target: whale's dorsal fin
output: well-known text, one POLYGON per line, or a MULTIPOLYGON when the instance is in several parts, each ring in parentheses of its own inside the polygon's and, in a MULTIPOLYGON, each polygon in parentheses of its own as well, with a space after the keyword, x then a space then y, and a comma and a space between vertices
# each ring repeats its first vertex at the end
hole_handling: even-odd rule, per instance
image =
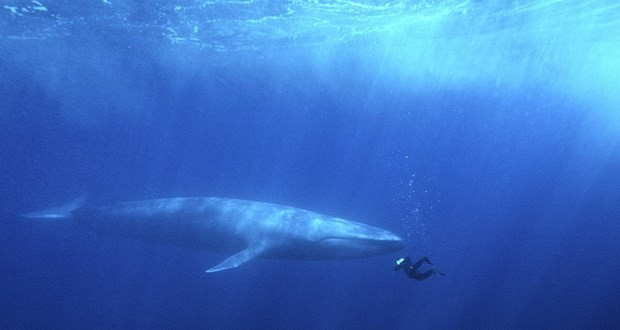
POLYGON ((251 246, 231 256, 219 264, 205 271, 208 273, 216 272, 237 267, 262 254, 267 248, 267 244, 260 244, 251 246))

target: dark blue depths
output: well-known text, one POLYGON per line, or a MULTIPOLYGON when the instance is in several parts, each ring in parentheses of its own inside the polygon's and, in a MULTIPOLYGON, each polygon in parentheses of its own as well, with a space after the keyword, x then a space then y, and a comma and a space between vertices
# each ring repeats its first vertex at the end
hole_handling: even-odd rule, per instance
POLYGON ((247 53, 184 61, 172 67, 151 55, 148 44, 129 49, 108 43, 104 52, 85 45, 68 54, 54 44, 32 45, 4 40, 1 47, 13 49, 0 62, 0 173, 1 226, 0 235, 0 325, 4 328, 54 327, 61 328, 437 328, 612 327, 620 321, 618 273, 620 194, 620 151, 610 118, 591 105, 533 82, 508 89, 489 83, 420 87, 403 80, 392 80, 343 45, 336 56, 319 68, 303 51, 281 60, 274 56, 253 58, 247 53), (85 194, 91 203, 177 196, 219 196, 262 200, 295 206, 392 229, 408 242, 403 254, 416 258, 427 254, 447 275, 416 283, 391 270, 397 254, 359 260, 303 262, 259 259, 233 270, 212 274, 203 272, 227 256, 102 236, 67 222, 37 222, 21 220, 17 213, 60 203, 85 194), (52 67, 58 68, 57 78, 41 79, 37 74, 52 67), (226 64, 209 65, 219 59, 226 64))

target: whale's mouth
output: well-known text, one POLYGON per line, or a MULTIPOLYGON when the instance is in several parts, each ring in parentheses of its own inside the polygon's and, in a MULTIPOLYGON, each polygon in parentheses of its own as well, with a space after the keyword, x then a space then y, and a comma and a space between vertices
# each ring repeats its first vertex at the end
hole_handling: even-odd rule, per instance
POLYGON ((351 236, 353 237, 343 236, 327 236, 329 237, 324 237, 317 241, 321 242, 333 240, 344 240, 364 242, 371 242, 379 244, 384 244, 401 243, 402 245, 403 240, 396 236, 388 238, 377 238, 361 237, 351 236))

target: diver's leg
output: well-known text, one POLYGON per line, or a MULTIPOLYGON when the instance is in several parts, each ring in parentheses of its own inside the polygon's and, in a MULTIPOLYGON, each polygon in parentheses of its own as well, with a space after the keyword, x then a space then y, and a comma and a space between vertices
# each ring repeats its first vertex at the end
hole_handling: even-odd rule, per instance
POLYGON ((422 273, 420 273, 414 272, 410 277, 420 281, 424 280, 433 275, 434 271, 432 269, 422 273))
POLYGON ((419 275, 420 275, 417 271, 424 261, 424 258, 419 260, 414 264, 411 264, 410 260, 408 260, 409 264, 404 267, 404 269, 407 274, 409 278, 413 278, 418 279, 419 275))
POLYGON ((425 262, 426 257, 423 258, 419 260, 414 264, 409 268, 411 268, 415 271, 421 266, 423 262, 425 262))
POLYGON ((439 274, 443 276, 445 275, 445 274, 439 271, 432 263, 428 258, 429 257, 423 257, 410 267, 405 269, 409 277, 418 280, 423 280, 434 274, 439 274), (424 262, 425 262, 429 263, 432 267, 433 268, 423 273, 421 273, 417 272, 417 271, 422 264, 424 262))
POLYGON ((422 259, 423 260, 432 266, 432 270, 434 274, 438 274, 444 276, 446 275, 438 269, 434 265, 427 256, 422 259))

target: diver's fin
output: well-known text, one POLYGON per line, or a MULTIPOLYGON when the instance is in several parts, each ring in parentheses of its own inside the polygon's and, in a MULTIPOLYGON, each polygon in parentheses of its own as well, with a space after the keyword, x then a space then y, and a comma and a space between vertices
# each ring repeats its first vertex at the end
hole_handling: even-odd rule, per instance
POLYGON ((205 271, 208 273, 216 272, 237 267, 262 254, 267 248, 267 244, 262 244, 260 245, 252 246, 233 255, 225 260, 219 264, 205 271))
POLYGON ((433 272, 434 274, 438 274, 442 276, 445 276, 445 273, 441 272, 440 270, 435 267, 433 267, 433 272))
POLYGON ((85 197, 81 196, 59 207, 50 208, 48 209, 20 214, 22 217, 32 219, 64 219, 71 218, 72 212, 77 209, 81 207, 85 201, 85 197))

